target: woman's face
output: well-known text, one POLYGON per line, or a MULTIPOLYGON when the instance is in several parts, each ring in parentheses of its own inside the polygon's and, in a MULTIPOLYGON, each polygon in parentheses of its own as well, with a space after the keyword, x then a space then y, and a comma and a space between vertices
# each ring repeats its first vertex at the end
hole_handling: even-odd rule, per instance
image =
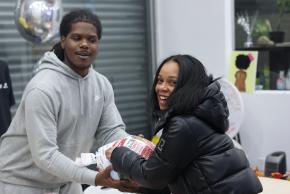
POLYGON ((162 67, 158 75, 156 84, 155 89, 156 94, 160 110, 164 110, 168 109, 167 100, 175 88, 178 78, 179 71, 179 67, 177 63, 173 61, 167 61, 162 67))
POLYGON ((94 25, 84 22, 78 22, 72 24, 70 33, 66 37, 62 36, 61 39, 61 45, 64 50, 65 56, 64 62, 69 66, 77 73, 82 76, 84 76, 87 74, 91 64, 92 64, 95 59, 98 49, 98 40, 97 31, 94 25))

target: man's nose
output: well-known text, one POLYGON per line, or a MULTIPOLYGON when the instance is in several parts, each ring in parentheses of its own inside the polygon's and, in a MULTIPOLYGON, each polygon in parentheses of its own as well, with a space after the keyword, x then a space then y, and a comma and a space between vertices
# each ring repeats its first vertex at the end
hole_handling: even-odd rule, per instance
POLYGON ((81 45, 79 46, 84 47, 88 47, 88 41, 84 39, 81 41, 81 45))

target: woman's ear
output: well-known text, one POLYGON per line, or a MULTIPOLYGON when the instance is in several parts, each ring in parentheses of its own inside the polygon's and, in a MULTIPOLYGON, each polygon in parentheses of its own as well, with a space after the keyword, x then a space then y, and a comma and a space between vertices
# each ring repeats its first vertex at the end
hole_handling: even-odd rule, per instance
POLYGON ((64 50, 65 41, 66 37, 62 36, 61 35, 61 40, 60 41, 62 50, 63 48, 64 50))

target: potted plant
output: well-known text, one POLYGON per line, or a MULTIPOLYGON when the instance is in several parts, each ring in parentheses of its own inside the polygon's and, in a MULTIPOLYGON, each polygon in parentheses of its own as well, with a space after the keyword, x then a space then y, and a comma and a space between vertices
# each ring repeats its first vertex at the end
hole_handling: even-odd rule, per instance
POLYGON ((269 33, 269 35, 270 39, 277 43, 285 41, 284 40, 285 32, 281 30, 281 22, 284 15, 287 11, 290 11, 290 0, 277 0, 277 4, 278 16, 276 30, 269 33))
POLYGON ((271 25, 269 20, 268 19, 264 19, 258 18, 254 26, 253 33, 253 39, 255 40, 255 44, 258 46, 270 46, 274 44, 273 41, 270 40, 268 36, 270 31, 272 31, 271 25))

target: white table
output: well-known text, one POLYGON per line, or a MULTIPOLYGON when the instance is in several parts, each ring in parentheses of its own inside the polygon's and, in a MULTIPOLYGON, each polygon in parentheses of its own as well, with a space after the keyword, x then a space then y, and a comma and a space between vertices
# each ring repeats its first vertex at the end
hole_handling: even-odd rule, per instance
MULTIPOLYGON (((290 181, 289 181, 278 179, 263 177, 259 177, 263 187, 263 192, 260 194, 290 194, 290 181)), ((115 189, 107 189, 103 190, 98 186, 90 186, 85 190, 84 194, 130 194, 128 193, 124 193, 119 191, 115 189)))
POLYGON ((259 177, 260 180, 262 184, 263 188, 263 192, 260 194, 290 194, 290 181, 279 179, 270 178, 266 177, 259 177))
MULTIPOLYGON (((128 194, 130 193, 121 192, 115 189, 101 189, 101 187, 99 186, 89 186, 89 187, 85 189, 84 194, 128 194)), ((130 194, 132 194, 131 192, 130 194)))

